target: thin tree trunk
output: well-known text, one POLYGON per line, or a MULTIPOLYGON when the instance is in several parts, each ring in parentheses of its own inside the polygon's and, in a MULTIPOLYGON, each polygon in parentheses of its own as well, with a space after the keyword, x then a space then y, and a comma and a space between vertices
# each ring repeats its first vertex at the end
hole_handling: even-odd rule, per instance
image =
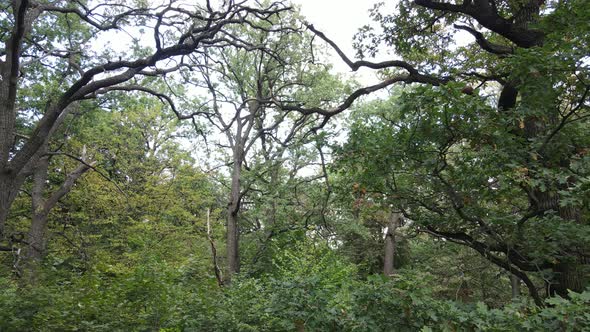
POLYGON ((231 179, 231 186, 230 197, 227 212, 227 249, 228 271, 226 278, 226 282, 228 285, 231 281, 232 275, 239 272, 240 268, 239 247, 239 214, 241 195, 240 180, 241 176, 242 156, 242 146, 237 141, 234 150, 234 161, 231 179))
POLYGON ((48 216, 43 214, 35 214, 32 219, 27 238, 27 245, 25 249, 21 266, 17 266, 18 271, 19 270, 24 282, 32 285, 36 283, 38 278, 39 265, 40 265, 46 251, 46 235, 48 216))
POLYGON ((297 319, 299 320, 295 320, 295 327, 297 332, 305 332, 305 322, 303 320, 297 319))
POLYGON ((206 218, 207 230, 207 236, 210 243, 212 255, 212 259, 214 271, 217 281, 219 286, 223 286, 224 283, 222 274, 218 264, 217 255, 217 251, 214 240, 213 240, 211 227, 210 222, 210 218, 211 208, 207 208, 206 218))
POLYGON ((270 179, 269 183, 271 192, 271 201, 270 206, 267 207, 267 225, 265 225, 267 232, 268 236, 275 226, 276 222, 277 206, 277 200, 279 197, 278 189, 279 185, 278 179, 279 177, 279 169, 280 165, 272 165, 270 173, 270 179))
POLYGON ((512 298, 515 299, 520 297, 520 279, 516 276, 514 274, 510 274, 511 290, 512 298))
POLYGON ((401 213, 391 213, 390 217, 385 234, 385 243, 384 266, 383 271, 384 275, 389 276, 396 274, 394 267, 394 258, 396 251, 396 229, 400 226, 401 222, 401 213))
POLYGON ((5 225, 8 218, 9 213, 9 209, 11 205, 10 199, 11 186, 11 182, 8 175, 0 175, 0 241, 5 237, 4 231, 5 225))

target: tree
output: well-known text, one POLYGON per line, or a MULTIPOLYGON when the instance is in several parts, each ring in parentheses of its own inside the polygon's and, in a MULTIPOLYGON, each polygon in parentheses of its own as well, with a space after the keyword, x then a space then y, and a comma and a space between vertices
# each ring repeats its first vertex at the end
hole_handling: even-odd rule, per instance
POLYGON ((169 101, 163 94, 138 85, 133 79, 161 75, 175 71, 184 65, 183 57, 193 52, 209 48, 230 46, 251 48, 256 46, 246 43, 227 29, 233 25, 250 24, 253 18, 260 18, 289 9, 275 2, 264 8, 251 8, 241 2, 228 1, 216 9, 207 1, 205 6, 188 7, 174 2, 151 7, 145 2, 110 1, 95 3, 83 1, 56 1, 52 2, 20 0, 7 4, 2 16, 2 31, 3 47, 0 52, 3 57, 0 61, 0 197, 0 234, 5 238, 4 228, 11 207, 23 184, 44 157, 44 152, 51 135, 74 107, 82 101, 116 90, 140 90, 157 95, 164 100, 169 101), (97 49, 90 46, 108 33, 119 36, 127 29, 137 28, 152 30, 152 39, 147 49, 140 43, 141 35, 133 36, 134 49, 128 53, 107 48, 97 49), (20 132, 23 123, 28 133, 20 132), (32 114, 38 116, 38 121, 33 120, 32 114))
MULTIPOLYGON (((215 187, 208 176, 197 169, 188 151, 183 150, 180 138, 192 132, 169 108, 154 97, 139 93, 112 93, 101 108, 88 109, 68 123, 68 142, 62 146, 62 151, 77 151, 83 141, 89 158, 95 161, 95 169, 79 179, 70 193, 61 199, 49 215, 45 236, 47 246, 35 270, 35 284, 22 283, 23 278, 10 278, 13 269, 7 264, 0 265, 0 279, 6 291, 12 283, 19 286, 13 302, 14 312, 3 316, 0 329, 15 330, 48 329, 65 330, 84 325, 89 330, 133 329, 138 326, 149 329, 180 324, 182 317, 189 312, 187 306, 178 304, 194 301, 196 289, 214 293, 219 290, 212 276, 209 249, 205 234, 207 209, 211 211, 212 236, 221 237, 223 227, 215 187), (26 303, 29 309, 17 305, 26 303)), ((14 204, 7 230, 14 234, 28 229, 31 197, 20 194, 14 204)), ((56 154, 50 164, 47 189, 57 186, 68 168, 77 166, 75 160, 56 154)), ((32 183, 26 183, 22 191, 31 192, 32 183)), ((7 255, 1 261, 7 263, 11 256, 7 255)), ((0 305, 8 305, 3 297, 0 305)))
MULTIPOLYGON (((197 86, 206 89, 208 95, 195 113, 203 117, 224 136, 224 140, 218 142, 218 146, 228 150, 229 155, 224 163, 229 166, 229 195, 227 209, 227 249, 228 273, 226 281, 230 283, 231 275, 240 271, 240 254, 239 245, 242 201, 256 189, 257 185, 267 174, 273 191, 278 188, 281 169, 289 152, 310 142, 311 129, 318 120, 315 114, 302 114, 290 111, 283 112, 278 105, 286 100, 321 104, 324 99, 330 99, 345 86, 331 75, 327 66, 315 62, 311 51, 308 47, 311 36, 301 33, 297 27, 298 13, 273 15, 256 22, 262 29, 239 28, 235 33, 241 35, 250 44, 265 44, 264 48, 255 50, 243 49, 226 49, 200 53, 196 61, 199 74, 188 78, 197 86), (247 157, 253 152, 262 156, 262 161, 247 157)), ((276 215, 276 202, 274 208, 270 207, 263 223, 267 232, 273 228, 276 215)), ((295 177, 302 166, 295 157, 292 161, 291 178, 295 177)))
POLYGON ((460 3, 428 0, 400 1, 395 14, 383 14, 379 5, 371 13, 379 27, 366 27, 358 36, 359 55, 374 55, 379 49, 378 41, 390 47, 405 59, 376 63, 364 60, 352 61, 326 36, 309 25, 310 30, 332 46, 353 70, 363 67, 381 69, 385 80, 378 84, 358 90, 337 108, 331 110, 303 108, 303 112, 317 112, 330 117, 345 110, 360 96, 397 83, 417 83, 393 105, 383 106, 381 114, 374 117, 370 115, 355 125, 351 148, 356 151, 355 164, 366 165, 367 176, 384 176, 381 187, 389 197, 396 197, 400 208, 422 231, 471 247, 489 260, 522 280, 539 305, 543 303, 530 273, 546 279, 548 294, 568 295, 568 289, 581 291, 587 286, 589 217, 587 208, 588 148, 588 97, 590 90, 587 61, 589 9, 585 1, 464 1, 460 3), (469 33, 475 42, 462 47, 452 45, 457 30, 469 33))
POLYGON ((36 278, 36 270, 37 266, 45 254, 47 245, 47 238, 46 234, 50 213, 58 204, 60 200, 70 192, 80 177, 89 170, 94 168, 94 163, 87 154, 85 145, 81 149, 81 156, 77 157, 72 153, 68 153, 67 149, 71 149, 69 142, 71 133, 66 132, 63 136, 65 140, 50 147, 48 143, 40 151, 41 156, 32 172, 33 176, 32 187, 30 192, 32 217, 25 243, 26 244, 21 265, 16 267, 19 274, 24 273, 28 282, 34 282, 36 278), (54 160, 57 155, 75 162, 73 167, 70 162, 63 160, 56 165, 54 160), (62 177, 56 175, 63 172, 62 177))

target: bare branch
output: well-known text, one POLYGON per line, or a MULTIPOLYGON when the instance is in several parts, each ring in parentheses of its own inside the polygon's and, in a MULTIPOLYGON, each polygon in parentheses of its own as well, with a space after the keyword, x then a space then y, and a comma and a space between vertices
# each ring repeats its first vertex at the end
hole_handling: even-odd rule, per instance
POLYGON ((326 117, 330 117, 340 113, 346 110, 360 97, 401 82, 406 83, 422 83, 434 85, 439 85, 445 81, 443 81, 432 77, 419 74, 411 75, 402 75, 393 77, 374 85, 357 89, 351 94, 339 105, 331 109, 324 109, 320 107, 305 108, 300 106, 284 104, 278 101, 275 101, 281 109, 288 111, 296 111, 305 114, 314 114, 314 113, 322 115, 326 117))
POLYGON ((387 68, 396 67, 402 68, 406 70, 411 74, 418 74, 418 71, 411 65, 405 61, 395 60, 376 63, 371 62, 362 60, 354 62, 350 60, 338 46, 338 45, 326 36, 325 34, 318 30, 311 24, 307 24, 308 29, 327 43, 335 50, 340 57, 353 71, 357 71, 360 67, 365 67, 373 69, 383 69, 387 68))
POLYGON ((314 129, 316 130, 323 127, 327 122, 329 118, 348 109, 360 97, 388 87, 396 83, 419 83, 437 86, 444 84, 453 78, 447 77, 442 78, 426 74, 422 74, 410 64, 404 61, 396 60, 386 61, 377 63, 361 60, 352 62, 336 44, 323 33, 310 24, 306 24, 309 30, 326 42, 334 49, 345 63, 355 72, 362 67, 374 69, 401 68, 406 70, 409 74, 395 76, 374 85, 357 89, 351 94, 339 105, 331 109, 326 109, 319 107, 306 108, 301 105, 294 105, 274 100, 272 101, 285 111, 296 111, 306 115, 311 114, 319 114, 325 117, 323 122, 314 129))

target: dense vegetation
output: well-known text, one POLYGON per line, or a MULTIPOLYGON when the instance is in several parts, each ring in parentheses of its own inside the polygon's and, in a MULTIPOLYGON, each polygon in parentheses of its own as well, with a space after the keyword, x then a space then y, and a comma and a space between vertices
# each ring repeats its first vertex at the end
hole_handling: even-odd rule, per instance
POLYGON ((0 331, 589 331, 590 322, 590 1, 578 0, 399 0, 394 8, 381 4, 371 9, 372 22, 360 29, 354 40, 358 61, 351 60, 330 38, 307 22, 288 2, 225 1, 215 2, 92 0, 14 0, 0 3, 0 331), (354 71, 365 67, 377 72, 380 82, 366 86, 333 73, 325 51, 332 51, 354 71), (371 62, 387 54, 396 60, 371 62))

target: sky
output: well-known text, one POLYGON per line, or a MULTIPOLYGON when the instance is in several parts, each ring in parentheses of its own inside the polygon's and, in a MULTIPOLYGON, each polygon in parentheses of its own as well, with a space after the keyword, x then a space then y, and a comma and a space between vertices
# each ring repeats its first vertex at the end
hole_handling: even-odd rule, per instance
MULTIPOLYGON (((383 0, 290 0, 293 4, 301 6, 301 13, 306 17, 308 22, 324 33, 338 45, 345 53, 349 58, 354 59, 355 52, 352 46, 353 38, 359 28, 371 22, 369 15, 369 10, 377 3, 383 0)), ((121 46, 117 47, 118 43, 122 45, 129 42, 127 36, 123 35, 113 38, 109 34, 105 34, 105 37, 95 45, 98 49, 102 48, 103 44, 113 46, 119 49, 124 49, 127 47, 121 46)), ((361 69, 355 77, 360 83, 365 84, 374 83, 377 81, 374 71, 361 69)), ((333 52, 329 60, 334 66, 334 71, 340 73, 351 73, 350 68, 333 52)))
MULTIPOLYGON (((290 0, 293 4, 301 6, 301 13, 306 17, 307 21, 315 26, 315 28, 321 31, 338 45, 349 58, 354 59, 355 52, 352 45, 354 36, 361 27, 371 22, 369 15, 369 11, 379 0, 290 0)), ((354 78, 363 86, 374 84, 380 82, 375 75, 375 70, 366 69, 362 69, 354 74, 354 78)), ((352 73, 349 67, 340 59, 335 52, 330 52, 332 53, 328 61, 334 65, 334 72, 342 74, 347 78, 351 77, 352 73)), ((125 36, 114 38, 103 38, 106 44, 116 48, 124 49, 124 47, 117 47, 112 44, 121 44, 126 40, 125 36)))
POLYGON ((378 0, 292 0, 293 3, 301 5, 301 12, 313 25, 337 43, 351 57, 354 55, 352 44, 353 37, 360 27, 370 22, 369 11, 378 0))
MULTIPOLYGON (((378 0, 290 0, 293 4, 301 6, 301 12, 306 18, 309 23, 313 24, 315 28, 321 31, 338 45, 350 59, 354 59, 355 52, 352 45, 353 38, 359 28, 370 22, 369 11, 378 0)), ((367 69, 365 70, 360 69, 354 76, 359 83, 363 85, 369 85, 379 82, 375 75, 375 71, 367 69)), ((335 52, 330 52, 332 53, 328 61, 332 63, 334 67, 334 71, 348 77, 352 73, 349 67, 340 59, 335 52)), ((316 171, 314 167, 310 167, 300 171, 302 176, 313 175, 316 171)), ((214 162, 211 168, 216 168, 214 162)))
MULTIPOLYGON (((293 3, 301 6, 301 12, 313 26, 321 31, 338 45, 350 59, 354 58, 355 52, 352 46, 353 38, 359 28, 371 22, 369 15, 369 10, 380 0, 292 0, 293 3)), ((350 71, 349 67, 333 52, 331 60, 336 71, 345 73, 350 71)), ((368 71, 361 71, 356 78, 363 83, 375 82, 374 72, 368 71)))
MULTIPOLYGON (((344 52, 349 58, 354 59, 355 52, 352 46, 353 38, 360 27, 372 22, 369 16, 369 10, 373 8, 376 3, 385 2, 385 7, 393 10, 396 0, 291 0, 292 3, 300 5, 302 13, 314 27, 320 30, 336 43, 344 52)), ((368 69, 360 69, 355 78, 363 85, 367 85, 377 83, 376 71, 368 69)), ((342 73, 350 72, 349 68, 334 52, 330 59, 336 71, 342 73)), ((455 35, 455 42, 457 46, 463 46, 472 41, 473 37, 464 31, 458 31, 455 35)), ((393 60, 391 55, 383 55, 378 59, 372 60, 376 62, 387 60, 393 60)))

